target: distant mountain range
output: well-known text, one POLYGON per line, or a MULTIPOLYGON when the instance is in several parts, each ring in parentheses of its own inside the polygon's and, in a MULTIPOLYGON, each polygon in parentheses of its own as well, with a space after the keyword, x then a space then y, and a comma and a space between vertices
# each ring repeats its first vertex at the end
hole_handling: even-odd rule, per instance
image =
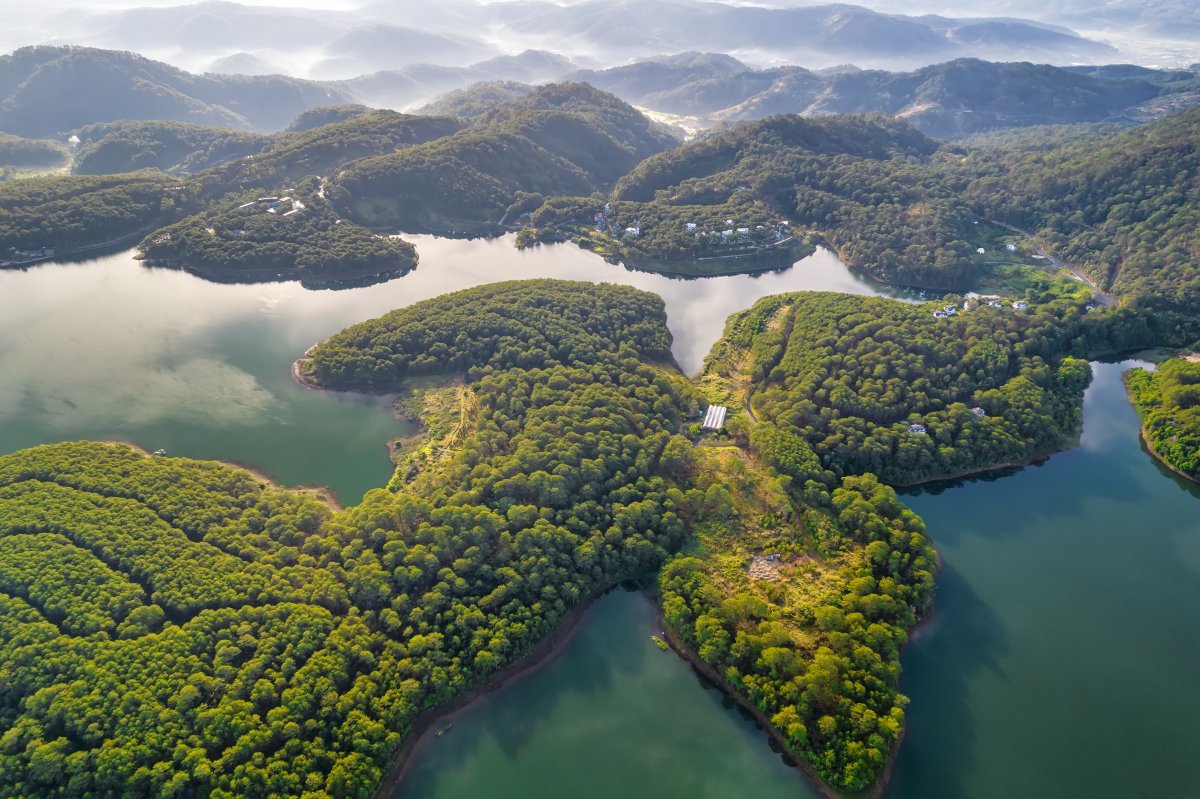
POLYGON ((1139 119, 1149 113, 1138 106, 1172 96, 1182 104, 1200 101, 1200 73, 1188 70, 1154 70, 1135 66, 1067 67, 961 59, 904 73, 848 69, 819 72, 796 67, 755 70, 728 56, 697 52, 612 69, 576 72, 569 79, 588 82, 641 107, 670 114, 695 117, 694 124, 701 127, 786 113, 809 115, 878 112, 907 118, 925 133, 949 139, 985 130, 1034 125, 1106 121, 1123 117, 1139 119))
POLYGON ((26 37, 8 46, 40 41, 136 50, 191 69, 202 69, 222 58, 238 56, 230 65, 257 74, 265 64, 276 65, 296 76, 324 79, 347 79, 360 74, 401 70, 419 63, 455 67, 528 49, 545 49, 590 66, 610 66, 650 54, 698 49, 725 52, 762 63, 799 63, 820 68, 850 61, 867 68, 908 69, 962 57, 1068 64, 1119 60, 1114 47, 1063 27, 1010 17, 976 18, 888 13, 843 3, 798 7, 767 7, 726 0, 584 0, 563 4, 538 0, 481 3, 465 0, 419 3, 408 0, 374 2, 357 9, 333 11, 209 1, 183 5, 120 10, 96 9, 23 22, 26 37), (29 39, 29 27, 47 29, 42 39, 29 39))
POLYGON ((0 58, 0 131, 31 137, 62 135, 88 124, 121 120, 169 120, 261 131, 278 130, 308 108, 347 102, 354 98, 344 89, 283 76, 196 75, 131 53, 78 47, 27 47, 0 58))
POLYGON ((127 52, 78 47, 30 47, 0 58, 0 131, 31 138, 63 138, 86 125, 124 120, 167 120, 259 132, 278 131, 302 113, 315 108, 355 103, 378 107, 407 108, 448 91, 452 93, 422 109, 425 114, 473 118, 531 91, 534 85, 566 79, 591 84, 637 106, 672 117, 686 127, 706 128, 788 112, 807 116, 875 112, 906 118, 928 135, 951 139, 982 131, 1023 126, 1119 120, 1145 121, 1200 101, 1200 71, 1157 70, 1127 65, 1067 67, 962 59, 901 73, 847 67, 817 71, 791 66, 757 70, 726 54, 686 53, 604 70, 582 70, 564 57, 540 50, 495 58, 466 67, 418 65, 343 81, 317 82, 279 76, 197 75, 127 52))

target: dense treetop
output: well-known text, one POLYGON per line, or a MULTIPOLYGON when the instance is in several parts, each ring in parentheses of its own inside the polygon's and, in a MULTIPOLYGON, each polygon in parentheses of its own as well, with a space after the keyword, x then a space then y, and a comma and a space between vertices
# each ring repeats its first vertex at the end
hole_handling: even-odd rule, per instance
POLYGON ((318 107, 306 110, 298 115, 289 123, 284 132, 300 132, 342 121, 370 113, 375 110, 367 106, 354 103, 347 103, 335 105, 318 107))
MULTIPOLYGON (((652 570, 682 543, 686 495, 672 483, 679 479, 679 444, 671 445, 687 390, 683 380, 639 359, 637 349, 595 334, 524 360, 522 350, 477 351, 461 338, 459 366, 473 367, 471 389, 479 398, 478 415, 459 447, 391 491, 375 490, 357 507, 336 513, 314 499, 260 485, 247 474, 218 465, 144 456, 122 446, 65 443, 0 458, 0 666, 7 676, 0 698, 0 797, 201 795, 215 797, 366 797, 372 795, 398 742, 409 733, 420 712, 460 694, 524 653, 584 597, 617 580, 652 570), (68 590, 67 569, 84 588, 68 590), (35 543, 47 554, 29 557, 35 543)), ((647 350, 669 344, 658 298, 625 289, 625 304, 600 299, 613 331, 632 330, 647 350), (657 312, 633 320, 639 302, 657 312)), ((476 301, 471 311, 508 310, 512 292, 476 301)), ((584 315, 599 313, 586 294, 609 295, 607 286, 575 289, 584 315)), ((413 361, 425 352, 422 341, 395 341, 396 355, 413 361)), ((571 305, 553 296, 567 288, 551 283, 543 297, 569 315, 571 305)), ((545 320, 531 304, 528 322, 545 320)))
POLYGON ((76 174, 106 174, 132 172, 141 169, 157 169, 165 171, 194 172, 258 152, 269 143, 269 137, 230 129, 167 121, 121 121, 86 126, 76 132, 81 142, 72 167, 76 174))
POLYGON ((471 127, 449 137, 386 156, 359 160, 335 174, 329 194, 350 217, 367 225, 416 229, 452 227, 457 222, 475 225, 499 223, 508 207, 521 192, 549 195, 580 195, 607 188, 641 160, 674 144, 675 140, 629 106, 602 92, 577 84, 547 85, 481 116, 471 127))
POLYGON ((448 118, 415 116, 384 110, 371 110, 313 128, 275 135, 265 149, 248 158, 194 176, 192 185, 200 188, 203 196, 218 196, 222 193, 242 188, 275 186, 286 180, 297 180, 306 176, 326 176, 339 166, 363 158, 391 153, 408 146, 431 141, 450 135, 462 127, 461 123, 448 118))
POLYGON ((316 179, 308 179, 293 190, 277 191, 265 198, 253 193, 223 203, 151 233, 138 245, 142 256, 152 262, 181 266, 205 274, 243 279, 289 277, 322 281, 408 272, 418 263, 414 246, 395 237, 381 236, 337 217, 327 200, 319 194, 316 179))
POLYGON ((115 241, 140 231, 163 214, 164 193, 171 180, 161 172, 144 171, 139 173, 98 177, 88 176, 62 176, 24 179, 0 183, 0 259, 7 259, 11 248, 21 251, 44 248, 69 248, 115 241))
POLYGON ((482 81, 464 88, 452 91, 421 107, 416 113, 474 119, 504 104, 535 91, 533 86, 515 81, 482 81))
POLYGON ((464 372, 473 365, 501 368, 512 366, 532 367, 554 361, 588 360, 616 345, 644 359, 669 362, 671 338, 665 326, 665 309, 660 297, 625 286, 546 280, 540 281, 511 281, 484 285, 418 303, 352 327, 324 341, 314 349, 305 367, 312 379, 329 388, 395 389, 408 376, 464 372))
POLYGON ((1012 299, 961 303, 953 317, 935 318, 933 305, 824 293, 805 293, 768 298, 730 319, 724 338, 707 361, 705 373, 716 378, 743 379, 749 386, 751 405, 759 421, 779 429, 754 430, 749 443, 763 459, 801 483, 812 477, 817 464, 839 475, 872 473, 888 483, 903 484, 951 476, 1004 463, 1020 463, 1071 444, 1079 432, 1081 395, 1091 376, 1083 357, 1189 335, 1188 329, 1147 327, 1145 319, 1127 311, 1087 311, 1085 294, 1029 296, 1029 308, 1016 309, 1012 299), (811 447, 818 460, 795 456, 811 447))
POLYGON ((1175 470, 1200 482, 1200 360, 1188 360, 1177 358, 1162 363, 1153 371, 1135 369, 1128 374, 1126 380, 1130 395, 1143 422, 1144 437, 1153 452, 1175 470))
POLYGON ((1168 308, 1194 313, 1200 305, 1200 276, 1196 254, 1200 244, 1200 189, 1193 178, 1200 168, 1200 108, 1193 108, 1148 125, 1098 139, 1094 138, 1052 149, 1010 149, 974 153, 958 167, 975 178, 968 184, 967 197, 996 218, 1041 235, 1062 258, 1087 270, 1102 285, 1137 305, 1168 308))

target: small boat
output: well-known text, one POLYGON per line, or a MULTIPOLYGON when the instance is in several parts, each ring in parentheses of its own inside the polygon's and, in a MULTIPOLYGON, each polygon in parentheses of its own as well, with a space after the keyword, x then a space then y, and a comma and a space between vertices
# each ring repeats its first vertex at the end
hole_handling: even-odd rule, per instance
POLYGON ((159 449, 155 451, 154 450, 153 455, 156 456, 163 457, 167 455, 167 451, 164 449, 159 449))
POLYGON ((434 732, 435 736, 439 737, 443 736, 446 732, 450 730, 453 724, 447 724, 434 732))

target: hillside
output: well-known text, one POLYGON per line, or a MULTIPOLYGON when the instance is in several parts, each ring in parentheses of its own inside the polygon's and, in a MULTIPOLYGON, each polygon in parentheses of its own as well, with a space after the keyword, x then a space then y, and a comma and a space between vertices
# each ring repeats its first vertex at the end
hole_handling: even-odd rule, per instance
POLYGON ((269 143, 270 137, 230 129, 164 121, 102 123, 83 127, 76 134, 80 141, 73 165, 75 174, 109 174, 149 169, 184 173, 198 171, 258 152, 269 143))
POLYGON ((449 92, 416 110, 418 114, 474 119, 500 106, 527 95, 534 91, 534 86, 514 81, 477 82, 465 88, 449 92))
MULTIPOLYGON (((950 288, 965 287, 984 261, 972 244, 974 213, 956 193, 955 184, 938 171, 939 145, 904 121, 876 115, 809 118, 782 116, 740 125, 645 160, 617 183, 612 200, 641 206, 623 206, 623 220, 665 220, 668 231, 641 230, 636 238, 651 237, 665 241, 671 252, 694 252, 701 237, 752 237, 760 224, 769 231, 779 225, 755 217, 785 218, 799 231, 815 231, 848 262, 894 282, 950 288), (713 218, 708 208, 730 214, 713 218)), ((562 225, 575 212, 566 208, 567 215, 535 216, 541 227, 562 225)))
POLYGON ((66 147, 52 140, 40 139, 29 139, 0 133, 0 168, 7 167, 22 169, 55 168, 63 165, 69 161, 70 155, 66 147))
POLYGON ((674 144, 675 140, 628 105, 607 94, 579 84, 548 85, 483 115, 470 127, 454 135, 390 155, 357 161, 334 175, 328 193, 348 216, 371 227, 436 230, 487 227, 499 223, 520 194, 577 195, 608 189, 639 161, 674 144))
POLYGON ((1102 286, 1134 304, 1170 308, 1194 315, 1200 304, 1200 188, 1193 177, 1200 172, 1200 108, 1193 108, 1157 122, 1112 135, 1050 149, 979 150, 956 167, 972 177, 964 195, 990 216, 1022 229, 1036 232, 1059 257, 1086 271, 1102 286))
POLYGON ((1183 103, 1200 89, 1200 76, 1193 72, 1110 67, 1063 68, 1027 63, 993 63, 971 59, 960 59, 908 72, 849 70, 821 73, 793 66, 754 70, 727 56, 691 53, 604 70, 575 73, 573 79, 584 80, 638 105, 667 113, 696 117, 699 124, 710 125, 757 119, 780 113, 811 115, 878 112, 904 117, 928 135, 954 139, 980 131, 1003 128, 1141 118, 1144 103, 1178 97, 1183 103))
POLYGON ((284 132, 300 132, 361 116, 370 113, 374 110, 367 106, 355 103, 328 106, 322 106, 310 109, 301 113, 289 123, 284 132))
POLYGON ((23 48, 0 58, 0 130, 31 137, 60 135, 93 123, 126 120, 166 120, 258 131, 278 130, 307 108, 350 101, 350 94, 312 82, 279 76, 195 75, 131 53, 88 48, 39 46, 23 48))
MULTIPOLYGON (((949 290, 968 290, 1004 263, 1049 264, 1038 246, 1089 274, 1101 288, 1130 303, 1194 313, 1200 302, 1200 274, 1194 258, 1200 198, 1191 177, 1200 167, 1200 107, 1144 126, 1116 132, 1090 131, 1084 136, 1001 137, 996 145, 964 148, 941 145, 905 121, 876 115, 805 118, 784 115, 738 125, 646 159, 616 183, 611 198, 619 212, 618 228, 638 239, 653 237, 661 254, 699 254, 698 237, 712 234, 713 209, 783 215, 796 229, 813 231, 851 265, 895 283, 949 290), (1033 246, 1025 242, 1021 230, 1037 237, 1033 246), (638 222, 669 225, 664 232, 638 222)), ((569 236, 590 247, 584 228, 594 228, 600 208, 594 201, 551 198, 534 214, 535 229, 524 235, 547 241, 569 236)), ((770 224, 731 212, 722 232, 770 224)))
POLYGON ((274 191, 266 198, 249 195, 229 200, 148 235, 139 246, 139 257, 152 264, 174 266, 219 280, 256 281, 299 279, 307 284, 325 284, 392 277, 411 271, 418 263, 414 246, 395 237, 380 236, 338 218, 327 200, 318 194, 319 182, 311 177, 292 189, 274 191))
POLYGON ((310 175, 327 176, 341 165, 372 156, 382 156, 410 146, 438 140, 459 131, 463 123, 447 118, 408 115, 386 110, 368 110, 337 121, 296 132, 281 133, 271 137, 269 145, 254 155, 196 175, 191 185, 204 196, 218 196, 223 193, 254 187, 268 188, 310 175))
POLYGON ((171 180, 161 173, 147 171, 139 173, 98 177, 88 176, 64 176, 24 179, 0 183, 0 261, 21 261, 43 255, 45 249, 60 251, 115 242, 144 232, 147 227, 165 218, 170 209, 165 201, 165 191, 171 180))

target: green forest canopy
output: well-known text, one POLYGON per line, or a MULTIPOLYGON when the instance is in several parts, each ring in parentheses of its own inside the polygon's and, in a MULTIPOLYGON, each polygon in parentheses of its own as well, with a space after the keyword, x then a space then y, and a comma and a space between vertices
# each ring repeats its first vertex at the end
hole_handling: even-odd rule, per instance
POLYGON ((1200 482, 1200 359, 1189 360, 1177 358, 1160 363, 1154 371, 1139 369, 1132 370, 1126 378, 1130 396, 1138 410, 1143 423, 1144 436, 1153 452, 1174 469, 1200 482))
MULTIPOLYGON (((372 491, 359 506, 338 512, 314 498, 263 485, 248 474, 216 464, 149 457, 121 445, 79 443, 41 447, 0 458, 0 666, 12 676, 0 694, 0 797, 161 795, 363 797, 373 794, 392 753, 422 712, 460 694, 526 652, 582 599, 615 581, 659 569, 699 523, 728 524, 735 510, 728 492, 700 487, 690 444, 675 432, 700 399, 677 371, 662 366, 671 345, 661 299, 633 288, 558 281, 527 281, 485 286, 422 303, 344 332, 317 348, 308 376, 327 385, 394 388, 410 375, 464 372, 480 406, 471 430, 456 450, 389 490, 372 491), (66 568, 83 586, 69 589, 66 568)), ((724 624, 738 640, 719 656, 741 672, 734 685, 773 712, 796 746, 834 784, 854 788, 873 780, 903 718, 895 688, 898 645, 929 599, 931 556, 916 521, 897 518, 896 495, 877 482, 834 482, 820 498, 809 488, 804 526, 790 527, 791 548, 858 563, 852 584, 838 577, 819 601, 832 609, 794 628, 774 610, 734 598, 714 609, 714 590, 671 585, 700 625, 724 624), (840 702, 837 675, 869 683, 872 691, 840 702), (870 625, 855 616, 861 603, 872 603, 870 625), (792 656, 778 654, 791 635, 799 636, 792 656), (774 632, 752 624, 773 617, 774 632), (824 618, 841 607, 845 622, 824 618)), ((692 620, 678 607, 671 618, 685 636, 692 620)))
POLYGON ((191 269, 223 275, 274 275, 297 274, 309 279, 335 278, 407 272, 417 265, 416 247, 398 238, 380 235, 338 218, 327 200, 320 195, 316 179, 307 179, 291 192, 279 191, 267 197, 258 197, 253 193, 222 203, 204 213, 197 214, 149 234, 139 245, 140 254, 152 262, 184 266, 191 269))

